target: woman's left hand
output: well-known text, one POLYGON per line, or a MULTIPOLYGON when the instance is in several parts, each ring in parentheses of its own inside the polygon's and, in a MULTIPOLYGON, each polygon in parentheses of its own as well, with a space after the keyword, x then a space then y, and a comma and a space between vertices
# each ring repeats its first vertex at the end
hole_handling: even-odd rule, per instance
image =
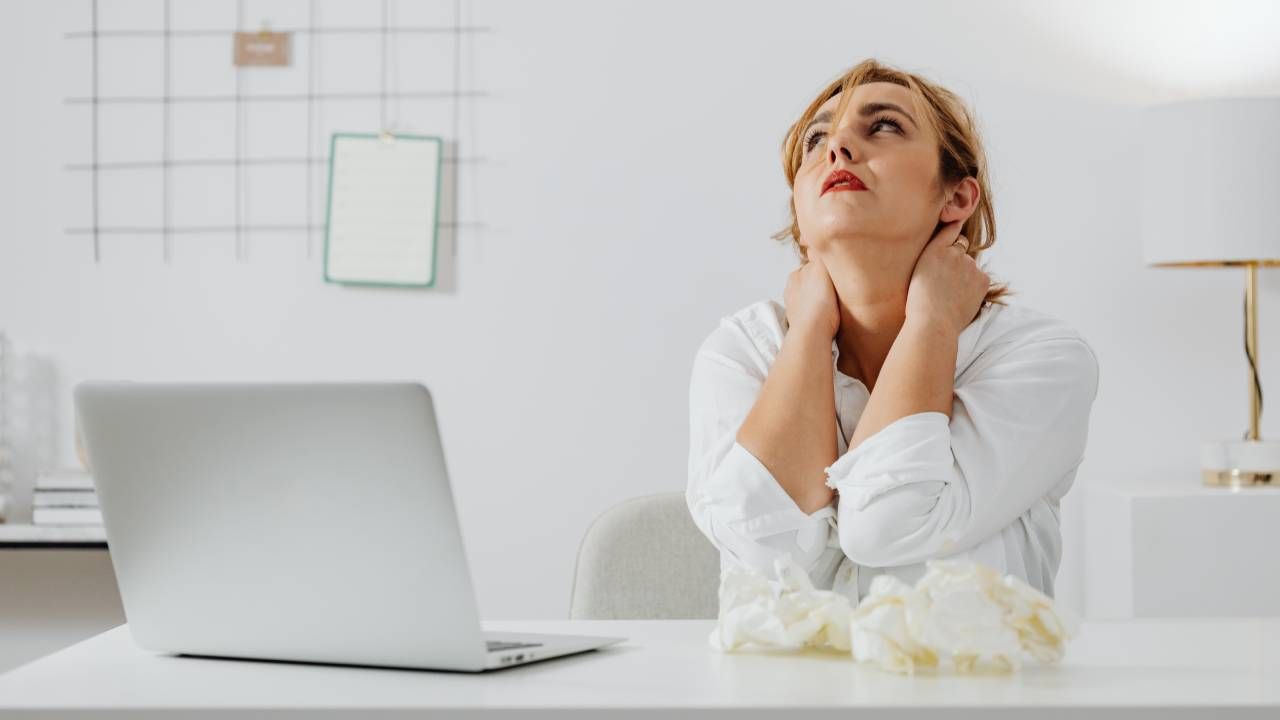
POLYGON ((958 334, 974 320, 990 287, 990 278, 967 253, 968 239, 959 234, 963 221, 957 220, 943 225, 925 247, 918 258, 909 283, 906 307, 907 322, 933 321, 941 323, 958 334))

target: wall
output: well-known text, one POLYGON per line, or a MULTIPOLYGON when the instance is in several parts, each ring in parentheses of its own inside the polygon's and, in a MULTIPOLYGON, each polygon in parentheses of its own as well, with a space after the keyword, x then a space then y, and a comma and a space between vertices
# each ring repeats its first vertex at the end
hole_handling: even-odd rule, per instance
MULTIPOLYGON (((1161 13, 1189 12, 1180 4, 1120 3, 1134 11, 1110 18, 1098 3, 902 2, 675 3, 478 0, 463 7, 469 22, 491 28, 468 44, 463 82, 488 94, 464 106, 458 151, 486 159, 459 172, 459 219, 484 225, 461 229, 446 256, 453 287, 432 291, 345 288, 322 283, 319 255, 306 255, 306 237, 252 236, 248 261, 238 261, 228 237, 179 237, 166 265, 155 237, 110 237, 95 264, 90 243, 63 230, 86 217, 84 187, 63 166, 85 150, 84 120, 62 101, 84 77, 85 57, 62 33, 86 28, 87 2, 0 4, 3 160, 0 171, 0 326, 24 346, 52 357, 59 370, 63 459, 71 461, 69 388, 80 379, 112 377, 158 380, 419 378, 433 388, 483 614, 491 619, 564 617, 577 543, 594 516, 625 497, 685 487, 688 374, 693 351, 719 318, 761 297, 779 297, 794 257, 767 237, 784 224, 787 196, 777 157, 783 131, 813 92, 843 68, 869 55, 924 73, 961 93, 975 106, 989 147, 1000 236, 987 268, 1020 291, 1015 300, 1061 316, 1079 328, 1099 353, 1102 371, 1089 448, 1078 483, 1108 483, 1139 474, 1196 483, 1199 441, 1238 436, 1247 423, 1246 367, 1241 349, 1242 275, 1233 272, 1154 270, 1141 266, 1136 202, 1138 107, 1199 92, 1275 92, 1280 61, 1272 52, 1232 67, 1235 49, 1260 45, 1278 29, 1271 14, 1235 30, 1228 44, 1212 17, 1168 29, 1177 42, 1142 52, 1109 52, 1135 43, 1161 13), (1130 61, 1180 51, 1219 64, 1205 88, 1130 61)), ((1063 509, 1068 548, 1058 583, 1064 603, 1079 607, 1083 577, 1079 492, 1063 509)), ((1280 278, 1262 273, 1262 377, 1274 377, 1276 325, 1268 321, 1280 278)), ((325 3, 329 16, 376 25, 377 3, 325 3)), ((288 3, 245 3, 249 27, 291 11, 288 3)), ((158 2, 102 0, 101 6, 152 17, 158 2)), ((267 208, 275 190, 262 178, 250 188, 250 204, 267 208)), ((1236 18, 1255 6, 1226 4, 1217 18, 1236 18)), ((345 121, 376 130, 373 111, 345 121)))

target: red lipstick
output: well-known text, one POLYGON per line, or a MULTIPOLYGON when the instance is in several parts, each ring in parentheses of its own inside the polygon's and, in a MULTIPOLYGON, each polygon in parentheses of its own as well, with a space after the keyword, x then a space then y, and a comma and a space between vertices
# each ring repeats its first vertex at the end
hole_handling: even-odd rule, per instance
POLYGON ((832 172, 823 183, 820 195, 824 195, 829 191, 856 191, 867 190, 867 188, 857 176, 848 170, 838 169, 832 172))

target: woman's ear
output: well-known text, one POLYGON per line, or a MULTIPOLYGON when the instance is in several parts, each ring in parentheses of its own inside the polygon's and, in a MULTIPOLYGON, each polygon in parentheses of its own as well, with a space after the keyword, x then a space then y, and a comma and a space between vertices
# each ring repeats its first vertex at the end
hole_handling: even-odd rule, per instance
POLYGON ((980 198, 980 187, 975 179, 971 177, 967 177, 962 180, 948 193, 939 217, 939 225, 958 220, 965 221, 976 211, 980 198))

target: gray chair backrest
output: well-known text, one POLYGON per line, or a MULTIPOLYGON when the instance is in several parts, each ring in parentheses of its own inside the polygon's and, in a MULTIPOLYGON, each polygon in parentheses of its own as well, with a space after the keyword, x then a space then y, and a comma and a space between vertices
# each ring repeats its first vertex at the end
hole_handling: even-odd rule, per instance
POLYGON ((720 559, 718 551, 693 523, 683 492, 669 492, 629 499, 605 511, 589 527, 579 548, 571 594, 570 615, 571 619, 713 619, 717 617, 720 559))

